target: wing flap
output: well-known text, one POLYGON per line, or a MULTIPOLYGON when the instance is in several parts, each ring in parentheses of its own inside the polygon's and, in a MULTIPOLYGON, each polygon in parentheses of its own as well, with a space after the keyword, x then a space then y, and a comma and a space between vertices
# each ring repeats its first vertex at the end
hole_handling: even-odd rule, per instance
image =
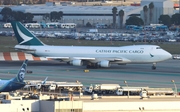
POLYGON ((95 59, 98 61, 104 60, 113 61, 111 62, 116 61, 123 61, 123 59, 122 58, 112 57, 100 57, 99 59, 99 57, 95 59))
POLYGON ((105 58, 101 57, 103 58, 97 58, 96 60, 98 61, 107 60, 111 62, 124 63, 128 63, 132 61, 126 58, 120 57, 121 58, 117 57, 109 57, 105 58))

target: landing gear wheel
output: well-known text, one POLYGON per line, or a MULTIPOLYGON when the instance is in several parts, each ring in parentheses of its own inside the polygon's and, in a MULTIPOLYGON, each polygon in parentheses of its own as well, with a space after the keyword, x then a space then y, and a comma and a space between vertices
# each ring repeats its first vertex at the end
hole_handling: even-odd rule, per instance
POLYGON ((94 67, 96 69, 100 68, 101 67, 97 64, 95 64, 94 67))
POLYGON ((156 66, 152 66, 152 70, 155 70, 156 68, 156 66))
POLYGON ((155 70, 156 68, 156 63, 153 63, 152 70, 155 70))
POLYGON ((96 64, 92 65, 87 65, 86 68, 89 69, 98 69, 100 66, 96 64))
POLYGON ((86 68, 88 69, 92 66, 89 65, 87 65, 86 68))

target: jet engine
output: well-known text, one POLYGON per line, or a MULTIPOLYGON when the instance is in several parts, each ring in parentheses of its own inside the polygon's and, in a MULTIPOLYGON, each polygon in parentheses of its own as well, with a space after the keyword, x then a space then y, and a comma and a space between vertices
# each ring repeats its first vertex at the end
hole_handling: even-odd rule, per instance
POLYGON ((56 84, 51 84, 48 88, 49 91, 55 90, 56 88, 56 84))
POLYGON ((75 66, 82 66, 83 65, 83 61, 81 60, 73 60, 69 63, 75 66))
POLYGON ((38 84, 34 87, 37 89, 41 89, 41 84, 38 84))
POLYGON ((98 64, 99 66, 104 67, 110 67, 110 65, 111 65, 109 61, 103 60, 105 61, 100 61, 98 64))

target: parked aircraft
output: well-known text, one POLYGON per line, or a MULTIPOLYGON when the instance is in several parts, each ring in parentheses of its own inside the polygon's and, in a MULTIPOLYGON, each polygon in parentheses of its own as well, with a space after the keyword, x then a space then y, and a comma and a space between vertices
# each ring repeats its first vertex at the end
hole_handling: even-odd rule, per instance
POLYGON ((15 46, 15 50, 20 50, 26 53, 29 53, 35 56, 40 57, 44 57, 52 59, 64 61, 73 65, 78 66, 87 65, 87 68, 109 67, 113 64, 122 64, 135 63, 139 64, 148 63, 153 63, 152 69, 156 69, 156 63, 159 62, 172 58, 172 55, 168 52, 160 48, 159 46, 155 45, 135 45, 119 47, 107 47, 87 46, 52 46, 46 45, 42 42, 33 34, 19 22, 14 21, 12 22, 11 22, 15 35, 19 44, 15 46))
POLYGON ((17 90, 25 86, 24 77, 26 73, 26 69, 28 61, 29 60, 25 60, 22 65, 18 73, 15 78, 13 78, 9 80, 0 80, 0 92, 8 92, 17 90))
POLYGON ((28 85, 24 86, 24 88, 28 88, 33 87, 37 89, 41 89, 42 86, 45 85, 48 78, 47 76, 45 79, 45 80, 40 83, 34 84, 35 83, 31 84, 26 84, 28 85))

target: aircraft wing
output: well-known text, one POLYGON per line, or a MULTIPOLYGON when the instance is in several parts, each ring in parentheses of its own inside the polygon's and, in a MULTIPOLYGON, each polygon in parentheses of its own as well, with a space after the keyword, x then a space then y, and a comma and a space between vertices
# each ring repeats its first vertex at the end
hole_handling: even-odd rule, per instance
POLYGON ((117 61, 128 62, 132 62, 130 60, 122 57, 45 57, 48 58, 56 60, 76 60, 77 59, 87 61, 100 61, 105 60, 113 62, 117 61))
POLYGON ((121 58, 113 57, 110 57, 106 58, 99 58, 102 60, 115 61, 123 61, 123 59, 121 58))
POLYGON ((44 57, 46 58, 56 60, 69 60, 71 58, 69 57, 44 57))
POLYGON ((128 63, 132 61, 128 59, 123 57, 95 57, 93 58, 75 58, 73 59, 78 59, 88 61, 92 62, 90 61, 93 61, 98 62, 104 60, 106 60, 111 62, 115 62, 128 63))
POLYGON ((73 60, 77 59, 82 60, 95 60, 97 58, 85 57, 72 57, 74 58, 68 57, 45 57, 47 58, 57 60, 73 60))

